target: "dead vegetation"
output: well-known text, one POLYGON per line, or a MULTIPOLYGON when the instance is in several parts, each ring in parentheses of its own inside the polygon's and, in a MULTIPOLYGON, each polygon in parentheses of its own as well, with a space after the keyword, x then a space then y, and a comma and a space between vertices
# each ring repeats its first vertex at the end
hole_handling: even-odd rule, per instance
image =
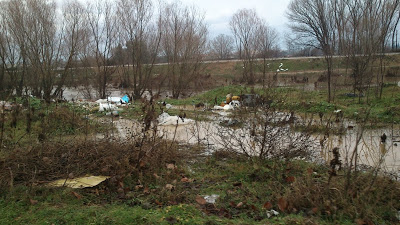
MULTIPOLYGON (((3 149, 0 159, 0 188, 4 199, 13 194, 21 195, 17 190, 22 186, 29 188, 20 198, 32 205, 41 203, 35 202, 46 184, 57 179, 68 179, 88 175, 111 176, 107 181, 95 187, 70 192, 84 204, 108 204, 113 202, 145 209, 162 209, 183 204, 192 206, 206 215, 232 220, 245 217, 254 222, 267 221, 275 210, 283 217, 293 215, 308 218, 313 221, 316 217, 328 223, 336 221, 345 222, 349 221, 364 224, 396 222, 399 206, 400 187, 397 181, 381 175, 374 170, 361 170, 348 165, 340 167, 339 155, 336 155, 330 166, 306 162, 298 158, 307 158, 313 148, 309 133, 305 132, 297 138, 290 131, 296 124, 295 113, 279 113, 279 103, 267 100, 273 96, 264 96, 265 102, 260 107, 248 108, 248 112, 240 111, 234 117, 241 120, 244 125, 236 129, 225 127, 220 128, 232 132, 226 140, 233 145, 245 148, 234 151, 227 145, 207 156, 201 141, 195 145, 184 145, 173 140, 167 140, 157 135, 158 125, 156 121, 158 114, 157 107, 152 99, 141 103, 139 126, 132 129, 126 140, 110 134, 103 139, 88 137, 85 132, 77 133, 71 138, 61 139, 47 131, 45 138, 32 144, 10 145, 7 149, 3 149), (206 202, 205 196, 218 195, 215 203, 206 202), (250 138, 240 138, 239 128, 250 138)), ((57 130, 61 127, 73 126, 84 127, 87 120, 82 119, 85 111, 72 107, 59 106, 45 108, 47 113, 36 111, 31 116, 37 129, 32 129, 32 136, 36 137, 44 130, 57 130)), ((16 126, 25 130, 26 123, 20 120, 28 111, 21 107, 16 126)), ((167 217, 171 221, 179 221, 178 217, 167 217)), ((111 127, 106 127, 104 133, 110 133, 111 127)), ((14 127, 6 132, 15 132, 14 127)), ((12 117, 11 111, 6 117, 12 117)), ((62 134, 68 131, 61 129, 62 134)), ((11 127, 7 121, 6 126, 11 127)))

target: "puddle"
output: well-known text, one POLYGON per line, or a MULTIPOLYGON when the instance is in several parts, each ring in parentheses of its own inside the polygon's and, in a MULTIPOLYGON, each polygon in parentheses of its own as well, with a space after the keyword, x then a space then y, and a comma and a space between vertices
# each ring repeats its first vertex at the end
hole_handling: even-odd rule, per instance
MULTIPOLYGON (((220 122, 227 118, 222 115, 215 113, 211 121, 195 121, 191 124, 158 126, 158 135, 166 139, 191 144, 200 144, 206 146, 210 152, 222 148, 238 151, 246 150, 250 154, 258 154, 262 147, 261 142, 261 136, 256 137, 251 134, 249 126, 255 126, 249 122, 246 129, 221 126, 220 122)), ((332 149, 339 146, 343 165, 348 164, 356 144, 358 126, 356 126, 352 129, 347 129, 346 134, 341 136, 331 135, 324 139, 324 135, 315 135, 308 137, 299 132, 294 132, 291 128, 291 124, 279 127, 268 127, 269 142, 263 144, 268 145, 279 145, 281 149, 286 149, 290 145, 298 148, 302 147, 301 144, 314 150, 319 159, 329 162, 332 158, 332 149)), ((359 159, 357 164, 364 164, 370 166, 375 166, 379 164, 381 159, 385 159, 382 165, 384 171, 396 172, 400 172, 400 132, 398 128, 392 129, 383 129, 365 130, 362 138, 357 147, 359 159), (384 132, 388 136, 385 145, 386 154, 382 155, 381 136, 384 132)), ((141 133, 139 122, 126 119, 118 119, 113 122, 117 130, 115 135, 122 139, 128 139, 141 133)), ((276 114, 282 118, 287 118, 289 114, 281 113, 276 114)), ((355 125, 350 121, 345 121, 342 126, 355 125)))

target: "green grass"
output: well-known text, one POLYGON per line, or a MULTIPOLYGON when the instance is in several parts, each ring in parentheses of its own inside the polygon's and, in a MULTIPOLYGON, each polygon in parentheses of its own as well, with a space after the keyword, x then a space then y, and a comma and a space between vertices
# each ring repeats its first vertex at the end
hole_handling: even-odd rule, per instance
POLYGON ((369 121, 377 124, 400 123, 400 88, 396 86, 388 86, 384 88, 382 98, 375 98, 373 90, 371 90, 368 97, 362 97, 359 104, 358 98, 354 98, 345 96, 346 91, 338 91, 333 102, 329 103, 326 101, 327 95, 327 91, 305 91, 293 88, 274 88, 263 90, 258 88, 254 88, 236 85, 220 87, 192 97, 184 99, 166 99, 165 101, 173 105, 194 105, 198 103, 205 103, 212 107, 217 99, 217 105, 226 100, 226 94, 240 95, 247 93, 256 93, 263 96, 268 99, 274 100, 276 108, 280 110, 292 111, 300 113, 312 113, 317 114, 321 113, 328 114, 332 114, 334 110, 342 110, 345 117, 354 120, 365 117, 365 112, 370 110, 369 121))
MULTIPOLYGON (((82 203, 58 205, 54 205, 46 203, 39 203, 33 206, 25 205, 22 203, 6 203, 0 200, 0 212, 2 216, 0 219, 0 223, 5 225, 8 224, 172 224, 265 224, 286 224, 290 223, 297 224, 301 224, 308 220, 301 216, 292 215, 281 218, 275 218, 258 222, 253 220, 244 218, 228 219, 215 216, 203 216, 203 213, 194 206, 182 204, 178 205, 155 209, 144 209, 139 206, 131 206, 124 204, 96 205, 90 205, 86 206, 82 203)), ((323 222, 319 224, 329 224, 323 222)))
MULTIPOLYGON (((157 174, 162 180, 147 179, 154 176, 146 173, 141 179, 142 183, 150 188, 150 194, 143 194, 143 190, 134 188, 135 182, 131 183, 125 179, 125 188, 130 189, 129 195, 119 198, 112 188, 102 184, 95 188, 78 190, 66 188, 24 187, 14 187, 13 191, 9 191, 0 195, 0 224, 168 224, 172 223, 181 224, 303 224, 309 222, 316 224, 351 224, 359 215, 352 215, 342 196, 332 196, 339 210, 334 214, 328 216, 324 210, 324 198, 329 198, 320 189, 327 179, 328 173, 328 168, 300 161, 285 162, 281 161, 257 160, 250 162, 245 158, 219 155, 207 157, 201 157, 189 163, 179 163, 177 171, 166 170, 157 174), (195 201, 197 195, 203 196, 213 194, 220 195, 215 205, 202 206, 195 201), (262 208, 266 202, 270 202, 273 209, 281 213, 278 217, 267 218, 267 209, 262 208), (278 198, 285 197, 290 202, 288 211, 283 212, 279 208, 278 198), (174 183, 175 189, 169 192, 163 188, 167 183, 174 183), (188 183, 184 183, 179 180, 183 176, 194 180, 188 183), (314 203, 308 196, 313 193, 319 195, 314 203), (318 207, 318 211, 314 214, 309 214, 310 207, 318 207), (288 182, 286 177, 294 177, 295 182, 288 182), (318 175, 310 175, 309 169, 313 171, 318 175), (297 207, 297 212, 293 211, 290 207, 297 207)), ((396 212, 394 208, 399 206, 396 199, 386 200, 382 197, 380 192, 376 191, 377 197, 372 197, 372 202, 355 203, 360 211, 374 209, 374 222, 384 223, 392 221, 396 212)), ((336 178, 332 187, 342 190, 342 178, 336 178)), ((387 188, 392 188, 396 185, 389 182, 387 188)), ((376 186, 379 191, 381 186, 376 186)))
POLYGON ((165 101, 173 105, 194 105, 198 103, 206 103, 213 106, 216 97, 218 105, 219 104, 226 100, 226 95, 230 93, 233 95, 240 95, 242 94, 251 92, 251 88, 243 86, 237 85, 234 85, 230 86, 222 86, 198 95, 184 99, 166 99, 165 101))

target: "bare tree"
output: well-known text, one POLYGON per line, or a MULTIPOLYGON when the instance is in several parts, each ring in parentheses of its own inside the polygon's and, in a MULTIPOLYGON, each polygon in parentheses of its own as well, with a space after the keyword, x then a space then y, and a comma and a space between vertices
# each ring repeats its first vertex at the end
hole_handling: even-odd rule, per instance
POLYGON ((250 84, 254 84, 255 80, 255 64, 257 49, 257 34, 259 29, 261 25, 261 21, 259 17, 254 9, 240 9, 232 16, 229 23, 231 31, 234 35, 239 53, 239 58, 242 60, 244 69, 243 76, 243 80, 248 82, 250 84))
POLYGON ((352 76, 354 80, 353 87, 354 92, 358 92, 359 100, 365 91, 371 84, 374 77, 373 74, 376 73, 376 97, 380 96, 383 86, 383 66, 384 54, 386 47, 386 42, 389 38, 389 34, 395 29, 397 21, 396 17, 399 9, 399 0, 382 0, 356 1, 334 0, 335 7, 339 13, 335 14, 336 25, 338 32, 338 41, 341 53, 346 55, 350 66, 352 70, 352 76), (372 66, 379 58, 381 69, 379 72, 375 72, 372 66))
POLYGON ((162 41, 162 53, 165 57, 167 61, 167 67, 165 73, 169 83, 174 98, 178 98, 184 89, 188 88, 189 86, 199 74, 202 70, 202 63, 206 45, 208 31, 204 21, 204 17, 195 7, 183 7, 178 1, 165 6, 162 15, 161 23, 163 36, 162 41))
POLYGON ((273 52, 277 49, 278 39, 278 34, 276 30, 268 25, 267 25, 265 21, 263 21, 263 23, 260 27, 258 31, 257 38, 258 43, 257 45, 259 50, 259 54, 263 60, 262 67, 263 76, 262 79, 263 89, 265 86, 266 76, 268 68, 267 59, 267 58, 271 58, 273 56, 273 52))
POLYGON ((304 44, 318 48, 323 52, 327 66, 328 103, 332 99, 331 93, 331 79, 333 68, 333 55, 335 54, 336 34, 335 24, 333 12, 334 12, 331 1, 321 0, 292 0, 288 9, 287 16, 291 23, 290 26, 291 30, 299 35, 298 37, 302 39, 304 44))
POLYGON ((217 59, 221 59, 219 60, 225 59, 229 59, 233 51, 233 45, 234 41, 232 37, 228 35, 222 34, 220 34, 212 40, 210 44, 211 49, 213 56, 217 59))
MULTIPOLYGON (((2 95, 5 88, 5 78, 6 60, 5 62, 6 54, 5 56, 6 48, 5 41, 6 43, 5 33, 6 27, 5 27, 2 13, 0 11, 0 96, 2 95)), ((4 7, 4 3, 0 2, 0 7, 2 8, 4 7)))
POLYGON ((26 49, 27 43, 27 39, 24 32, 24 28, 26 13, 26 6, 22 0, 9 0, 11 1, 2 2, 1 13, 2 23, 2 27, 1 31, 3 40, 0 44, 2 50, 1 59, 3 63, 4 72, 7 76, 9 81, 9 91, 11 92, 15 91, 17 96, 21 96, 23 91, 28 71, 27 68, 28 62, 26 49))
POLYGON ((117 3, 117 8, 119 16, 119 21, 121 28, 121 32, 122 40, 126 43, 126 47, 129 63, 126 67, 124 64, 124 73, 128 74, 126 82, 126 86, 130 85, 130 77, 133 77, 133 93, 135 97, 140 97, 150 84, 152 70, 158 50, 161 35, 160 31, 152 32, 156 27, 151 23, 153 8, 152 2, 149 0, 136 0, 132 1, 126 0, 119 0, 117 3), (149 52, 150 45, 156 44, 155 52, 149 52), (154 34, 156 38, 154 44, 154 34))
POLYGON ((63 69, 60 73, 57 82, 57 88, 54 90, 53 95, 55 97, 62 98, 63 88, 66 82, 67 77, 70 75, 70 69, 75 66, 76 67, 76 63, 78 60, 78 56, 81 51, 86 43, 87 33, 88 26, 87 21, 85 18, 85 9, 83 5, 76 0, 73 0, 66 3, 63 8, 63 23, 62 27, 63 31, 62 50, 63 65, 63 69))
POLYGON ((100 98, 107 98, 107 86, 112 74, 116 71, 116 67, 111 67, 109 60, 112 56, 113 50, 116 46, 117 30, 116 16, 117 16, 115 9, 111 2, 99 0, 94 3, 88 3, 86 10, 86 14, 88 22, 90 34, 90 47, 93 51, 89 54, 94 56, 94 66, 96 69, 96 84, 97 92, 100 98))

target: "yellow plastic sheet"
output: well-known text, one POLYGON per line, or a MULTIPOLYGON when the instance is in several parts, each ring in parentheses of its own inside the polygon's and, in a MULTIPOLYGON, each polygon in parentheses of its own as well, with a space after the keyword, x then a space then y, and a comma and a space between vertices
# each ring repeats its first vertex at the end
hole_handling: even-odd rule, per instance
POLYGON ((54 181, 48 184, 48 186, 55 187, 68 187, 72 188, 79 189, 97 186, 99 184, 109 178, 108 176, 86 176, 84 177, 77 178, 71 179, 62 179, 54 181))

